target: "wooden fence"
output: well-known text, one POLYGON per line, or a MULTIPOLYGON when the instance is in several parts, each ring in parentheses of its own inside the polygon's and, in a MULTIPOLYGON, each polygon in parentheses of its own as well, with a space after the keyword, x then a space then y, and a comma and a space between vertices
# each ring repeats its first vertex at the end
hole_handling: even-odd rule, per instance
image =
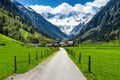
MULTIPOLYGON (((70 56, 71 56, 75 59, 78 59, 78 61, 81 65, 82 64, 81 59, 82 61, 82 54, 80 52, 78 58, 77 58, 76 54, 73 50, 67 49, 66 50, 70 56)), ((91 70, 91 56, 89 54, 88 59, 88 72, 91 73, 92 73, 91 70)))
MULTIPOLYGON (((52 51, 46 50, 43 54, 43 52, 38 53, 37 51, 35 57, 36 61, 40 60, 39 59, 43 60, 42 59, 52 54, 54 51, 52 51), (39 55, 38 56, 38 54, 39 54, 39 55)), ((20 62, 16 59, 20 56, 14 56, 14 73, 15 71, 15 74, 18 69, 17 66, 18 68, 17 63, 20 62)), ((26 61, 28 61, 28 65, 32 64, 31 63, 31 54, 29 52, 28 56, 29 57, 25 59, 29 59, 26 61)))

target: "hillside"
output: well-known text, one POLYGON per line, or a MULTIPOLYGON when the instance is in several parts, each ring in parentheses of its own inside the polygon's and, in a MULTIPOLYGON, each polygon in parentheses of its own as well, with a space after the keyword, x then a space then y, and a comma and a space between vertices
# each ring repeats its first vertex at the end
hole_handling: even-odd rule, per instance
POLYGON ((55 49, 46 47, 37 47, 29 46, 29 45, 18 41, 4 35, 0 34, 0 58, 1 56, 0 61, 0 80, 6 80, 7 77, 12 75, 19 74, 29 71, 31 69, 32 69, 39 64, 39 63, 48 58, 52 55, 52 53, 56 51, 55 49), (17 69, 15 72, 14 68, 13 59, 14 61, 14 56, 16 56, 17 62, 17 69), (28 53, 30 56, 30 64, 28 64, 28 53), (36 52, 38 53, 37 60, 36 59, 36 52), (49 55, 46 55, 46 53, 48 54, 46 51, 48 51, 49 52, 49 55))
POLYGON ((120 65, 119 63, 120 59, 120 52, 119 54, 120 49, 120 45, 119 41, 113 41, 115 42, 111 41, 113 42, 103 43, 104 42, 98 43, 93 43, 81 44, 77 47, 66 47, 66 50, 69 51, 69 55, 73 61, 74 61, 79 68, 87 78, 87 80, 120 80, 120 76, 119 75, 120 73, 119 69, 120 65), (88 56, 91 56, 91 72, 88 71, 88 56), (75 57, 73 56, 71 52, 75 53, 75 57), (81 59, 79 59, 80 54, 81 52, 81 59))
POLYGON ((0 8, 0 33, 4 34, 5 35, 20 41, 30 43, 38 43, 40 41, 45 41, 43 42, 48 41, 52 41, 52 39, 49 39, 51 38, 42 32, 37 32, 29 23, 27 24, 23 22, 21 22, 19 16, 15 16, 15 15, 8 11, 3 9, 4 8, 0 8))
POLYGON ((26 23, 28 23, 32 25, 32 27, 33 27, 39 32, 43 32, 43 33, 48 35, 52 38, 58 40, 62 39, 67 38, 67 35, 66 35, 62 32, 57 27, 46 20, 39 14, 35 12, 35 11, 28 7, 26 7, 14 0, 10 1, 12 0, 0 0, 0 5, 5 9, 11 12, 15 15, 20 17, 20 20, 26 23))
POLYGON ((107 42, 120 39, 120 0, 110 0, 110 2, 97 13, 86 25, 82 26, 81 30, 80 28, 80 32, 77 36, 77 40, 80 40, 81 42, 88 41, 103 41, 107 42))
POLYGON ((69 14, 55 13, 57 14, 49 13, 44 12, 46 13, 41 13, 42 16, 47 20, 58 27, 61 31, 68 35, 74 34, 74 36, 77 32, 77 30, 75 30, 77 25, 79 24, 83 24, 82 25, 88 22, 93 16, 93 14, 89 13, 78 12, 73 10, 73 12, 72 10, 69 14))

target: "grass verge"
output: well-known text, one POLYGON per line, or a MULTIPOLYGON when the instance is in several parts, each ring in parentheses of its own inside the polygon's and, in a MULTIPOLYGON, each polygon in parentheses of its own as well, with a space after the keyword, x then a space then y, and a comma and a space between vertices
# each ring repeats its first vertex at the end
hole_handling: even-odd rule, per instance
POLYGON ((44 47, 33 47, 18 41, 12 39, 1 34, 0 35, 0 80, 4 80, 7 76, 14 74, 16 72, 17 73, 23 73, 35 67, 37 64, 50 57, 56 50, 52 48, 44 47), (14 56, 16 56, 17 70, 15 71, 14 68, 14 56), (28 54, 30 54, 30 63, 29 65, 29 61, 28 54))
POLYGON ((78 47, 66 47, 66 49, 69 49, 69 54, 70 52, 71 53, 70 51, 74 51, 72 52, 75 53, 75 58, 70 54, 69 55, 71 58, 76 64, 87 78, 89 80, 120 80, 120 62, 119 64, 120 60, 120 44, 118 43, 106 43, 108 44, 104 43, 106 44, 85 44, 81 45, 78 47), (91 57, 91 74, 88 70, 88 58, 89 54, 91 57), (81 65, 79 62, 79 55, 81 52, 81 65))

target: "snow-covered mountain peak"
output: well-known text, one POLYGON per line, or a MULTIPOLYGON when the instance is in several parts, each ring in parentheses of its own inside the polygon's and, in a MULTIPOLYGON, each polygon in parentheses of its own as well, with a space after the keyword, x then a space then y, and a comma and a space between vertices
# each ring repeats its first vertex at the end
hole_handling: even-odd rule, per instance
POLYGON ((97 13, 101 6, 104 6, 108 1, 109 0, 104 1, 104 4, 102 4, 96 5, 99 3, 103 2, 103 0, 99 1, 101 0, 97 0, 96 2, 96 0, 92 2, 87 2, 87 3, 83 5, 84 4, 76 4, 73 6, 72 6, 67 3, 63 3, 55 7, 40 5, 30 5, 30 7, 38 13, 40 14, 47 20, 53 24, 59 27, 60 30, 68 35, 73 34, 74 31, 73 31, 76 26, 80 24, 81 26, 88 22, 93 16, 97 13))
POLYGON ((59 27, 61 31, 67 34, 68 35, 73 34, 71 33, 73 29, 73 28, 81 23, 82 24, 83 24, 89 21, 93 15, 89 13, 88 14, 74 11, 73 11, 68 14, 62 15, 64 14, 58 14, 44 13, 41 14, 43 17, 53 24, 59 27))
POLYGON ((53 8, 49 6, 37 5, 31 5, 30 7, 38 13, 40 14, 47 20, 58 27, 59 27, 60 30, 68 35, 73 34, 72 32, 74 31, 72 31, 77 25, 82 24, 84 24, 88 22, 93 16, 96 12, 97 12, 98 8, 90 6, 85 5, 77 4, 74 6, 72 6, 66 3, 61 3, 63 4, 59 5, 58 6, 53 8))

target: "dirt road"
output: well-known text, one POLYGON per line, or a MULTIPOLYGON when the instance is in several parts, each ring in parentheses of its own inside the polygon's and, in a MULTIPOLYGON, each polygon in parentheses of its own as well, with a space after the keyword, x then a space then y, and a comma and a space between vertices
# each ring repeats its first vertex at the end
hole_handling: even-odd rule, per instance
POLYGON ((58 52, 57 53, 53 58, 46 62, 41 63, 35 68, 31 70, 30 71, 23 74, 19 74, 13 77, 12 80, 87 80, 83 75, 81 72, 73 62, 68 56, 66 52, 63 48, 60 48, 60 51, 58 52))

